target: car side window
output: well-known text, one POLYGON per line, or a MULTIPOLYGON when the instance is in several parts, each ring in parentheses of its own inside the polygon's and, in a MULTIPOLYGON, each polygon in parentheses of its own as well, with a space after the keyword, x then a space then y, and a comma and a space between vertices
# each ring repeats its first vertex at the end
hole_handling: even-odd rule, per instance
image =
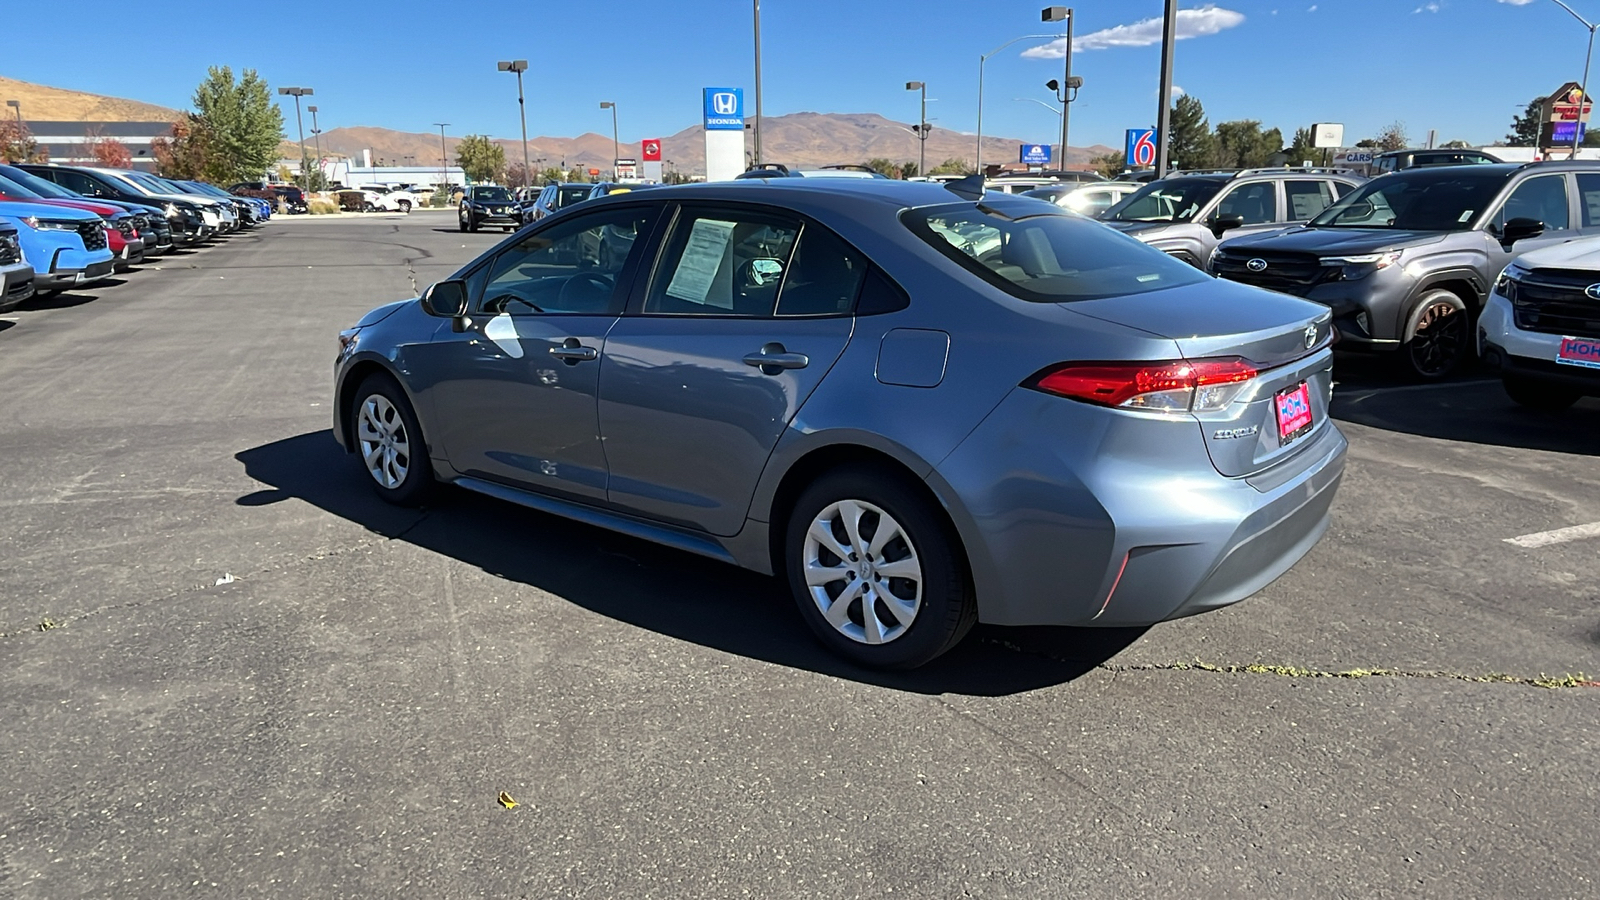
POLYGON ((1583 227, 1587 228, 1600 226, 1600 174, 1581 173, 1577 175, 1577 184, 1581 199, 1583 218, 1583 227))
POLYGON ((55 180, 64 187, 85 196, 96 197, 106 196, 106 192, 99 184, 92 179, 80 173, 70 172, 57 170, 55 180))
POLYGON ((1236 186, 1226 194, 1218 205, 1216 214, 1220 216, 1243 215, 1244 225, 1270 224, 1278 220, 1274 182, 1264 181, 1236 186))
POLYGON ((1333 188, 1330 182, 1322 180, 1291 180, 1284 183, 1286 197, 1289 208, 1288 221, 1303 222, 1313 218, 1334 202, 1333 188))
POLYGON ((1564 176, 1557 174, 1529 178, 1515 188, 1493 220, 1493 226, 1496 231, 1502 231, 1507 221, 1517 218, 1529 218, 1543 222, 1546 232, 1565 230, 1569 228, 1569 208, 1564 176))
POLYGON ((774 315, 779 289, 789 270, 800 229, 799 221, 779 215, 756 211, 683 208, 672 230, 642 310, 646 314, 764 317, 774 315))
POLYGON ((488 267, 490 273, 478 308, 481 313, 522 315, 555 314, 619 315, 625 296, 617 287, 627 261, 656 215, 654 207, 612 208, 576 218, 529 235, 505 248, 488 267))
POLYGON ((783 276, 778 298, 777 311, 778 316, 810 316, 847 314, 851 311, 867 269, 867 260, 837 236, 819 225, 807 224, 802 230, 791 264, 783 276))

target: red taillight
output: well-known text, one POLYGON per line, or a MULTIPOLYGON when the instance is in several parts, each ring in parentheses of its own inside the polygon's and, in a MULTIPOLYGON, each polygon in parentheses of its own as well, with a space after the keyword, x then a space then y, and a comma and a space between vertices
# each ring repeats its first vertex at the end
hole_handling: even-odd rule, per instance
POLYGON ((1242 358, 1231 357, 1191 361, 1066 363, 1052 368, 1030 380, 1029 386, 1052 394, 1108 407, 1125 407, 1174 412, 1189 411, 1198 390, 1205 388, 1247 382, 1260 374, 1256 367, 1242 358))

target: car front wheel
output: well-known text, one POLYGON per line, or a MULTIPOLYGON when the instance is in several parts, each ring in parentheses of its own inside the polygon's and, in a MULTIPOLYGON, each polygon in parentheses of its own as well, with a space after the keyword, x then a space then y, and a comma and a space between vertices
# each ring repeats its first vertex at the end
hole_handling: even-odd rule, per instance
POLYGON ((407 214, 411 211, 412 205, 408 200, 401 200, 398 204, 399 209, 403 214, 407 214))
POLYGON ((1421 380, 1430 381, 1441 379, 1451 374, 1465 362, 1471 353, 1471 317, 1462 298, 1449 290, 1434 290, 1422 298, 1413 314, 1408 331, 1411 336, 1402 347, 1402 356, 1410 374, 1421 380))
POLYGON ((785 541, 786 574, 802 617, 824 645, 837 654, 865 666, 882 669, 909 669, 925 664, 954 647, 976 622, 976 609, 963 551, 951 525, 934 503, 895 473, 871 467, 851 467, 827 473, 803 491, 789 516, 785 541))
POLYGON ((350 414, 353 425, 355 449, 378 495, 388 502, 403 506, 419 506, 433 486, 434 480, 419 424, 409 401, 401 388, 390 377, 375 375, 366 379, 357 390, 350 414))

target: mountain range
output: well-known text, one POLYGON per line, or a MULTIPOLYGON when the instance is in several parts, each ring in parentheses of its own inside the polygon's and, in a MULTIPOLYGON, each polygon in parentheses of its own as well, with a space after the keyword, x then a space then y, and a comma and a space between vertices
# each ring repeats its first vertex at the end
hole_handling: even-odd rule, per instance
MULTIPOLYGON (((910 125, 873 113, 830 113, 802 112, 762 118, 763 159, 800 166, 863 162, 879 157, 898 162, 918 160, 919 145, 910 125)), ((25 121, 176 121, 179 111, 137 101, 66 90, 0 77, 0 98, 19 100, 25 121)), ((439 134, 407 132, 372 126, 351 126, 328 129, 319 136, 322 155, 356 157, 366 148, 385 164, 439 165, 441 143, 439 134)), ((528 153, 536 168, 561 166, 610 170, 614 144, 609 136, 591 132, 572 137, 530 136, 528 153)), ((690 173, 704 170, 704 142, 700 125, 693 124, 673 134, 661 136, 663 155, 679 171, 690 173)), ((925 156, 929 168, 951 158, 973 161, 977 137, 935 127, 926 140, 925 156)), ((1016 162, 1020 139, 986 136, 983 143, 984 159, 990 162, 1016 162)), ((1068 155, 1069 166, 1085 166, 1093 156, 1114 152, 1112 147, 1072 147, 1068 155)), ((523 153, 518 139, 497 138, 509 162, 520 162, 523 153)), ((287 160, 298 157, 298 133, 292 120, 288 124, 293 140, 284 141, 280 151, 287 160)), ((639 143, 620 143, 616 152, 623 158, 639 159, 639 143)), ((459 137, 447 135, 444 142, 453 161, 459 137)), ((314 153, 319 137, 306 133, 306 150, 314 153)))

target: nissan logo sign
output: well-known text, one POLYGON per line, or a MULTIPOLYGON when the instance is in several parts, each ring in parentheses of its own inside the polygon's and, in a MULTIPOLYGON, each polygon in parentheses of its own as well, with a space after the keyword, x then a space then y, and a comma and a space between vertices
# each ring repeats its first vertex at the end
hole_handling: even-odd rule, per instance
POLYGON ((1246 263, 1246 267, 1249 271, 1258 273, 1267 270, 1268 264, 1264 259, 1258 258, 1253 258, 1246 263))
POLYGON ((1590 285, 1584 290, 1584 294, 1591 299, 1600 300, 1600 283, 1590 285))

